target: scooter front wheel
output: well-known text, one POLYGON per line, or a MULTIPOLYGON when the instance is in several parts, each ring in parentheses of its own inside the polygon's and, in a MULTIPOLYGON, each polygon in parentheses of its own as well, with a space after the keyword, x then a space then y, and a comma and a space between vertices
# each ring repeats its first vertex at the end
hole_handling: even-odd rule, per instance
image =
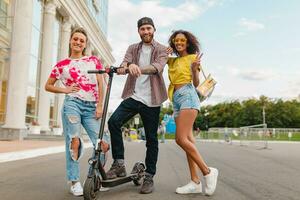
POLYGON ((96 200, 97 192, 99 189, 97 185, 99 184, 98 181, 95 180, 95 177, 92 178, 90 177, 86 179, 84 185, 83 192, 84 200, 96 200))

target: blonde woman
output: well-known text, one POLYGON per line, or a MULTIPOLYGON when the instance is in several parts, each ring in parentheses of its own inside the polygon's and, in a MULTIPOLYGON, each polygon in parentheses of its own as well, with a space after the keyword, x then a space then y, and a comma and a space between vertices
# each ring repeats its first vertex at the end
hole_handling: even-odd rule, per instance
POLYGON ((94 56, 85 56, 85 50, 88 38, 85 30, 81 28, 77 28, 71 33, 70 42, 70 57, 58 62, 54 67, 46 83, 45 88, 49 92, 66 94, 62 110, 62 116, 63 128, 66 144, 66 171, 68 181, 72 183, 71 185, 70 192, 77 197, 83 195, 83 190, 79 180, 80 169, 79 168, 79 159, 82 155, 83 151, 83 141, 80 136, 80 129, 81 125, 84 127, 94 146, 95 145, 100 125, 98 120, 102 115, 102 98, 103 100, 102 87, 103 79, 102 75, 88 74, 87 70, 103 69, 103 68, 98 58, 94 56), (54 84, 59 80, 63 83, 64 87, 60 87, 54 84))

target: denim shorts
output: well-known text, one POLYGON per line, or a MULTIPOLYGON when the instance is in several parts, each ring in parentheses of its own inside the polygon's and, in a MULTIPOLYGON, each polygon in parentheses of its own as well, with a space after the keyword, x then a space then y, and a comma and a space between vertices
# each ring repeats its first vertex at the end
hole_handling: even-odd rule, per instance
POLYGON ((195 87, 190 83, 183 86, 174 92, 173 97, 173 102, 174 118, 176 118, 179 114, 180 110, 185 109, 195 109, 199 111, 200 111, 200 101, 195 89, 195 87))

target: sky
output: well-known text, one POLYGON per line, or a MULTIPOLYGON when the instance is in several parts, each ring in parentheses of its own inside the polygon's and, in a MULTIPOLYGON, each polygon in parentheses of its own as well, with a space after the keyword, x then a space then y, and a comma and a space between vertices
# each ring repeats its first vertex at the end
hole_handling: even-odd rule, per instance
MULTIPOLYGON (((108 33, 108 40, 113 50, 112 53, 116 60, 115 67, 120 64, 129 45, 140 41, 137 29, 137 20, 145 16, 151 17, 157 29, 154 38, 165 46, 173 30, 183 29, 191 32, 199 39, 203 55, 201 64, 206 74, 211 74, 217 81, 216 87, 211 97, 205 101, 204 105, 216 104, 224 101, 243 100, 264 95, 273 99, 281 98, 286 99, 297 98, 300 94, 300 28, 299 24, 300 18, 300 1, 296 0, 169 0, 109 0, 108 33)), ((121 101, 121 95, 127 76, 115 76, 110 101, 110 110, 114 110, 121 101)), ((164 71, 165 82, 168 87, 167 65, 164 71)))

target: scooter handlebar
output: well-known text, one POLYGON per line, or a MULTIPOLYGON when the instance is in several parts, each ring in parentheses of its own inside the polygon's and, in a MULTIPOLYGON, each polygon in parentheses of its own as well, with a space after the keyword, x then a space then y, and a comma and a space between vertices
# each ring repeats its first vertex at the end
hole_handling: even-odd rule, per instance
POLYGON ((106 73, 106 71, 104 70, 88 70, 87 72, 90 74, 99 74, 106 73))
MULTIPOLYGON (((88 70, 87 72, 90 74, 97 74, 112 73, 117 73, 117 69, 120 67, 115 67, 111 66, 111 67, 106 68, 103 70, 104 69, 100 70, 88 70)), ((127 68, 126 73, 129 73, 129 71, 127 68)))

